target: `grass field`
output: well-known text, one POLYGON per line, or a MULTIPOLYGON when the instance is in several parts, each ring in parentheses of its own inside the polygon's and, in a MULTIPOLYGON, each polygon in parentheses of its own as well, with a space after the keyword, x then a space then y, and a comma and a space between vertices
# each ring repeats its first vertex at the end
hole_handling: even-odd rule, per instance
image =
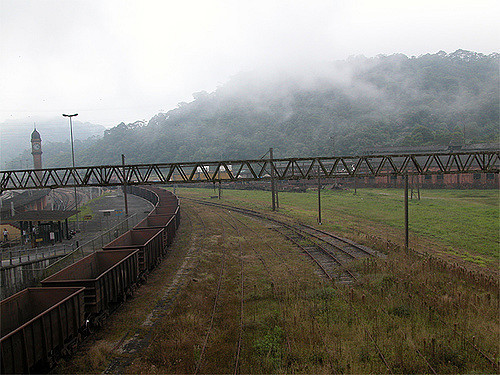
MULTIPOLYGON (((409 199, 409 218, 410 246, 417 250, 438 252, 448 256, 454 256, 481 267, 497 269, 499 259, 499 190, 421 190, 421 199, 409 199)), ((404 200, 403 191, 399 189, 357 189, 356 195, 350 190, 326 190, 321 191, 323 227, 347 236, 362 232, 375 234, 398 243, 404 243, 404 200)), ((309 191, 305 193, 279 192, 280 213, 313 224, 317 221, 317 191, 309 191)), ((270 192, 264 191, 234 190, 224 190, 221 202, 269 211, 271 205, 270 192)), ((208 199, 215 194, 212 189, 180 188, 176 189, 180 196, 189 196, 208 199)))
POLYGON ((123 307, 78 355, 59 369, 59 373, 102 373, 113 357, 128 357, 116 350, 122 341, 139 334, 152 337, 148 347, 129 358, 131 363, 122 373, 211 373, 293 374, 298 373, 330 374, 409 373, 497 373, 497 368, 480 355, 475 346, 495 362, 498 358, 498 297, 496 293, 461 278, 457 275, 436 268, 422 259, 402 251, 389 253, 386 259, 376 259, 351 265, 361 277, 357 283, 349 285, 332 282, 318 276, 317 268, 301 251, 262 222, 242 215, 185 201, 182 205, 182 223, 170 256, 151 274, 147 284, 141 287, 134 298, 123 307), (165 311, 164 316, 148 329, 142 325, 166 288, 188 247, 196 250, 196 260, 177 298, 165 311))
MULTIPOLYGON (((104 193, 103 195, 99 196, 88 201, 84 204, 78 207, 79 212, 78 215, 80 221, 82 221, 85 216, 89 215, 93 215, 94 213, 91 207, 91 204, 104 198, 106 196, 111 194, 109 193, 104 193)), ((76 222, 76 215, 72 215, 68 220, 71 222, 76 222)))
MULTIPOLYGON (((234 212, 197 204, 181 198, 189 196, 210 199, 211 189, 177 189, 181 202, 181 225, 169 255, 136 293, 107 323, 105 329, 98 331, 78 354, 59 368, 58 373, 103 373, 113 357, 130 360, 123 373, 228 373, 277 374, 312 373, 316 374, 425 373, 498 373, 500 327, 498 289, 436 266, 425 257, 399 250, 387 251, 387 257, 355 262, 349 266, 360 276, 358 282, 351 284, 332 282, 318 276, 318 269, 302 251, 270 228, 269 224, 234 212), (188 250, 193 252, 193 265, 185 275, 175 298, 153 325, 145 327, 144 323, 167 289, 188 250), (125 354, 118 350, 120 344, 137 335, 151 337, 148 346, 134 354, 125 354)), ((486 226, 498 232, 498 192, 460 191, 423 191, 421 202, 411 201, 412 239, 417 244, 452 249, 463 257, 466 250, 483 261, 481 267, 493 265, 498 257, 492 240, 486 241, 486 226), (490 246, 484 254, 465 246, 454 248, 454 235, 438 236, 424 223, 431 217, 441 225, 441 231, 464 231, 462 242, 478 240, 490 246), (466 212, 469 221, 452 219, 461 212, 466 212), (478 219, 487 223, 478 227, 478 219)), ((359 190, 357 195, 347 192, 325 191, 323 195, 323 227, 355 237, 364 230, 374 230, 393 239, 402 238, 402 199, 397 190, 359 190)), ((310 193, 280 193, 280 213, 313 224, 316 220, 316 194, 310 193)), ((223 202, 270 212, 269 192, 224 190, 223 202)))

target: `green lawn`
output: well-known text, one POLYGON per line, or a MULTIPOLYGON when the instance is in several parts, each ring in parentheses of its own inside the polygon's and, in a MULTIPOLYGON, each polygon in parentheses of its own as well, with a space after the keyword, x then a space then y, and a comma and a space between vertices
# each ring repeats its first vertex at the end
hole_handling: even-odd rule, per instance
MULTIPOLYGON (((105 193, 101 195, 86 202, 85 204, 78 207, 79 212, 78 216, 80 221, 82 221, 85 215, 93 215, 94 213, 91 207, 90 208, 91 204, 103 198, 108 195, 110 195, 110 193, 105 193)), ((72 215, 68 220, 71 222, 76 222, 76 215, 72 215)))
MULTIPOLYGON (((417 248, 434 244, 440 251, 444 251, 480 265, 496 266, 499 259, 499 190, 421 190, 421 199, 409 200, 409 225, 411 245, 417 248)), ((404 237, 404 198, 402 189, 357 189, 357 194, 344 190, 322 190, 322 208, 323 224, 325 228, 347 235, 356 231, 365 232, 377 231, 379 236, 386 231, 389 239, 402 241, 404 237)), ((317 192, 312 190, 305 193, 279 193, 280 213, 314 224, 317 220, 317 192)), ((271 193, 267 191, 223 190, 223 203, 236 204, 246 207, 269 211, 271 206, 270 199, 271 193)), ((186 188, 177 188, 177 194, 209 199, 215 195, 212 189, 186 188)))

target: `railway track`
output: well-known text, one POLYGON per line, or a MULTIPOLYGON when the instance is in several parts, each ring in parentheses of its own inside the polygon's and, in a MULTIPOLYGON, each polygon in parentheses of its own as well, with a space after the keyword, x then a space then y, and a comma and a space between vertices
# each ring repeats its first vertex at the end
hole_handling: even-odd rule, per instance
POLYGON ((275 228, 273 229, 282 235, 298 247, 314 261, 325 276, 330 280, 336 280, 342 283, 348 283, 357 281, 356 275, 345 266, 346 262, 345 258, 341 260, 341 258, 337 256, 323 245, 317 243, 299 232, 295 232, 284 228, 275 228))
POLYGON ((331 280, 338 281, 342 283, 352 283, 358 280, 356 273, 349 268, 352 262, 365 258, 382 255, 371 249, 335 235, 315 228, 311 226, 302 224, 290 224, 256 211, 238 207, 191 198, 183 198, 197 203, 210 206, 222 208, 232 211, 259 218, 271 222, 273 225, 272 229, 279 233, 298 247, 316 263, 322 275, 331 280))
MULTIPOLYGON (((244 263, 242 241, 239 241, 240 259, 240 287, 241 291, 240 300, 240 311, 239 334, 237 347, 237 351, 235 357, 234 375, 240 373, 240 360, 243 341, 244 327, 244 301, 245 297, 244 268, 244 263)), ((256 246, 253 245, 253 241, 249 241, 247 235, 237 226, 230 224, 238 232, 238 236, 242 238, 243 241, 249 245, 249 249, 253 252, 262 264, 263 267, 266 271, 267 278, 269 279, 273 289, 279 287, 277 279, 270 267, 265 260, 263 255, 259 251, 256 246)), ((291 275, 294 273, 287 263, 287 260, 275 249, 269 243, 265 242, 265 246, 268 247, 277 259, 279 264, 286 267, 287 272, 291 275)), ((259 235, 249 225, 232 214, 230 210, 225 212, 234 222, 239 224, 243 228, 251 232, 252 236, 259 235)), ((280 316, 284 316, 284 312, 283 301, 277 300, 280 312, 280 316)), ((290 352, 290 342, 288 332, 285 331, 285 335, 287 343, 287 348, 290 352)))
MULTIPOLYGON (((224 275, 226 274, 227 252, 225 248, 223 248, 220 261, 219 269, 215 294, 209 322, 203 343, 201 349, 199 358, 196 364, 194 373, 195 375, 200 373, 204 364, 207 350, 209 346, 209 342, 211 337, 215 319, 220 307, 220 303, 222 286, 224 281, 224 275)), ((224 226, 222 226, 222 232, 223 236, 227 236, 224 230, 224 226)))
MULTIPOLYGON (((243 339, 244 327, 243 321, 244 319, 244 300, 245 296, 244 269, 244 262, 242 240, 238 238, 238 243, 240 268, 239 272, 240 282, 240 315, 238 333, 238 339, 234 363, 234 369, 233 374, 235 375, 239 373, 240 365, 240 359, 243 339)), ((243 241, 246 241, 245 237, 242 234, 239 227, 228 222, 235 230, 239 237, 243 237, 243 241)), ((233 221, 237 221, 229 211, 229 215, 233 221)))
POLYGON ((331 233, 304 224, 300 224, 296 226, 298 230, 322 241, 341 252, 351 259, 359 259, 365 257, 380 256, 383 255, 367 247, 353 242, 353 241, 343 238, 331 233))
MULTIPOLYGON (((187 253, 183 262, 175 274, 172 280, 163 290, 163 294, 142 323, 140 327, 135 330, 128 330, 120 339, 113 349, 117 353, 108 364, 103 374, 121 374, 126 372, 127 367, 131 365, 136 358, 149 346, 151 342, 157 339, 153 334, 152 328, 170 311, 171 307, 183 288, 186 284, 198 260, 197 247, 191 246, 187 253)), ((191 227, 193 227, 195 220, 188 214, 184 212, 185 218, 191 227)), ((200 221, 203 229, 205 225, 201 216, 196 215, 196 219, 200 221)))
MULTIPOLYGON (((226 213, 231 220, 225 220, 237 233, 239 240, 241 299, 239 331, 236 324, 234 337, 237 342, 234 357, 234 374, 239 372, 240 357, 243 343, 244 331, 243 319, 244 315, 244 270, 243 255, 249 251, 248 245, 252 247, 250 239, 245 236, 245 226, 251 231, 257 233, 231 212, 236 212, 268 220, 271 224, 269 228, 281 233, 296 245, 307 250, 317 258, 319 263, 325 265, 326 272, 323 272, 326 278, 336 280, 345 285, 356 281, 357 274, 349 275, 348 264, 354 260, 376 256, 377 252, 326 232, 302 225, 285 223, 281 226, 279 220, 265 217, 262 213, 252 214, 256 211, 241 209, 236 207, 201 201, 210 206, 219 207, 227 209, 226 213), (241 244, 245 244, 244 251, 241 244)), ((398 372, 398 365, 391 354, 391 350, 380 341, 377 330, 365 329, 366 340, 371 342, 371 351, 375 352, 388 373, 398 372)), ((407 340, 420 359, 427 366, 427 370, 436 374, 435 363, 429 354, 418 340, 410 334, 402 340, 407 340)), ((209 327, 200 359, 195 373, 202 372, 208 364, 207 362, 214 345, 209 327)), ((273 288, 278 286, 272 272, 266 264, 265 259, 257 254, 258 250, 254 249, 258 258, 268 272, 267 276, 272 282, 273 288)), ((353 288, 341 288, 341 296, 346 304, 350 304, 355 297, 351 293, 353 288)), ((363 300, 371 301, 365 305, 377 306, 377 295, 371 295, 364 290, 363 300)), ((211 318, 211 326, 215 315, 216 320, 223 303, 219 297, 219 302, 215 301, 211 318)), ((367 313, 364 308, 352 309, 352 314, 360 319, 366 319, 367 313)), ((477 346, 472 342, 472 347, 496 368, 495 358, 489 358, 487 354, 481 352, 477 346)), ((270 244, 268 244, 276 256, 276 262, 287 261, 282 252, 274 250, 270 244)), ((392 314, 380 306, 380 314, 392 314)), ((317 319, 313 315, 312 320, 317 319)), ((446 321, 442 320, 445 326, 446 321)), ((219 283, 221 279, 219 274, 219 283)), ((219 295, 220 291, 215 294, 219 295)))
MULTIPOLYGON (((77 347, 82 337, 91 334, 93 327, 101 327, 105 319, 120 306, 147 275, 151 271, 155 268, 167 252, 167 248, 173 239, 180 220, 180 213, 177 197, 170 193, 159 192, 161 196, 154 191, 137 188, 131 193, 152 201, 155 210, 163 210, 170 219, 157 227, 148 224, 145 228, 134 228, 109 243, 114 251, 107 251, 106 246, 102 246, 103 251, 95 251, 87 257, 79 260, 41 281, 41 287, 26 289, 2 301, 2 326, 8 328, 2 333, 1 344, 2 354, 1 373, 35 373, 44 372, 56 365, 59 359, 72 353, 77 347), (53 320, 67 322, 62 326, 47 326, 46 321, 53 320), (144 262, 139 261, 142 252, 144 262), (40 331, 44 332, 42 336, 36 334, 40 331), (31 339, 26 341, 28 335, 31 339)), ((63 193, 57 193, 56 198, 59 204, 64 206, 65 198, 63 193)), ((144 333, 149 334, 150 329, 146 329, 144 333)))
MULTIPOLYGON (((334 280, 339 281, 343 284, 348 284, 357 280, 356 275, 347 268, 343 262, 350 261, 359 257, 374 256, 373 250, 367 248, 329 233, 314 228, 306 225, 289 225, 282 222, 283 226, 275 226, 270 229, 279 233, 298 247, 314 261, 329 281, 334 280), (339 260, 329 246, 336 249, 336 251, 343 255, 342 261, 339 260), (322 241, 324 244, 318 244, 314 239, 322 241), (345 251, 342 249, 348 245, 345 251)), ((379 358, 386 368, 389 374, 394 374, 385 356, 370 333, 366 330, 366 335, 370 338, 374 350, 379 358)), ((280 263, 285 265, 290 275, 295 276, 292 268, 288 266, 286 258, 279 252, 274 249, 270 244, 266 244, 272 251, 279 260, 280 263)), ((278 287, 277 281, 263 258, 259 256, 260 259, 275 287, 278 287)), ((233 216, 236 221, 256 234, 247 224, 233 216)), ((348 291, 344 291, 341 296, 348 304, 349 296, 348 291)), ((288 350, 291 350, 289 337, 287 332, 285 332, 288 350)), ((279 300, 278 304, 282 315, 284 311, 283 302, 279 300)), ((320 335, 323 345, 327 345, 324 339, 324 334, 320 335)), ((320 329, 320 325, 312 315, 312 318, 318 324, 316 329, 320 329)), ((257 253, 256 248, 252 246, 253 250, 257 253)), ((228 215, 231 215, 231 211, 227 211, 228 215)), ((353 310, 354 315, 359 314, 353 310)), ((242 237, 246 240, 244 233, 242 237)), ((277 222, 274 218, 272 221, 277 222)), ((217 204, 210 204, 214 206, 217 204)))
POLYGON ((68 210, 69 208, 69 198, 65 190, 60 189, 62 190, 54 190, 52 193, 52 197, 53 195, 55 209, 60 210, 68 210))
MULTIPOLYGON (((274 224, 271 228, 282 235, 306 253, 318 266, 322 273, 327 279, 336 281, 347 285, 356 281, 358 275, 349 269, 350 262, 366 258, 385 255, 367 247, 355 243, 349 240, 304 224, 289 224, 256 211, 233 206, 189 198, 183 198, 202 204, 225 209, 266 220, 274 224)), ((392 367, 381 349, 369 331, 365 331, 366 335, 370 340, 376 353, 386 368, 388 373, 393 374, 392 367)), ((498 363, 479 348, 464 335, 464 340, 490 364, 493 368, 498 369, 498 363)), ((434 368, 420 350, 415 346, 416 352, 432 373, 436 373, 434 368)), ((350 297, 347 293, 343 298, 348 301, 350 297)), ((386 310, 382 309, 383 314, 389 314, 386 310)), ((354 315, 358 315, 358 311, 353 311, 354 315)))

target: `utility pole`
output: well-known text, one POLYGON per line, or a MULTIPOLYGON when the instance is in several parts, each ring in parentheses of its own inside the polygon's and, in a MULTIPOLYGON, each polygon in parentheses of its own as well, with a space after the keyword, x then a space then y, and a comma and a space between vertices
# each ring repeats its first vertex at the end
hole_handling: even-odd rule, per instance
POLYGON ((219 164, 218 175, 219 182, 218 187, 218 197, 219 201, 221 199, 222 191, 221 182, 221 178, 222 158, 222 154, 220 151, 220 156, 219 160, 221 161, 219 164))
POLYGON ((410 189, 410 199, 413 200, 414 188, 413 190, 414 184, 414 176, 413 174, 411 178, 410 189))
POLYGON ((279 196, 278 192, 279 193, 280 182, 278 179, 276 182, 275 196, 276 204, 276 208, 279 209, 279 196))
POLYGON ((272 199, 272 211, 275 211, 276 209, 276 202, 275 183, 274 178, 273 159, 273 148, 271 148, 269 150, 269 154, 270 156, 269 160, 271 171, 270 176, 271 174, 271 181, 272 199))
POLYGON ((408 174, 405 174, 404 177, 405 195, 404 200, 405 220, 405 248, 407 252, 409 249, 409 223, 408 202, 408 174))
POLYGON ((318 163, 318 222, 321 226, 322 223, 321 210, 321 183, 320 168, 319 161, 318 163))
POLYGON ((123 190, 124 194, 125 212, 125 213, 128 218, 129 213, 128 208, 127 189, 127 176, 125 168, 125 156, 123 153, 122 156, 123 176, 123 190))
MULTIPOLYGON (((76 114, 62 114, 64 118, 65 117, 69 117, 70 123, 70 128, 71 146, 72 158, 72 162, 73 170, 75 167, 74 144, 73 135, 72 121, 72 117, 78 116, 77 112, 76 114)), ((75 180, 74 194, 75 204, 75 210, 77 211, 76 216, 76 231, 79 231, 79 224, 78 205, 78 201, 76 183, 77 181, 75 180)))

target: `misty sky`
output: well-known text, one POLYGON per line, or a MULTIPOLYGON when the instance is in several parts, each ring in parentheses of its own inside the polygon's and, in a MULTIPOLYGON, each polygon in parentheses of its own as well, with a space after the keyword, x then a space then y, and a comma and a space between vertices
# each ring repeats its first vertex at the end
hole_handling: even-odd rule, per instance
POLYGON ((175 108, 178 102, 192 100, 191 93, 203 90, 212 91, 238 72, 257 68, 278 67, 306 69, 309 62, 344 59, 351 55, 362 54, 370 57, 379 54, 405 53, 409 56, 444 51, 449 53, 461 48, 487 54, 499 51, 499 26, 500 2, 485 0, 348 1, 324 0, 283 1, 237 0, 230 1, 194 0, 158 1, 92 0, 0 0, 0 122, 10 119, 60 116, 67 112, 79 112, 79 119, 108 126, 149 118, 159 112, 175 108))

